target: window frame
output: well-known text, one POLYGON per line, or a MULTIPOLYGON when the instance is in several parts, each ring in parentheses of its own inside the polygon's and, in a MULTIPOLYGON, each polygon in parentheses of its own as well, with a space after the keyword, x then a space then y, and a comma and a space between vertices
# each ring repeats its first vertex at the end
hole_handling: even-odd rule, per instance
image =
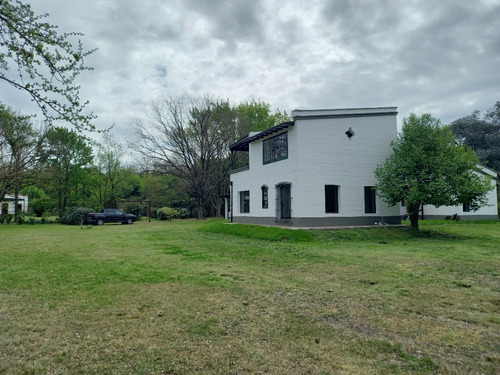
POLYGON ((364 198, 365 214, 370 214, 377 213, 376 196, 376 192, 373 188, 373 186, 364 186, 364 198))
POLYGON ((263 165, 265 165, 284 160, 288 159, 288 132, 284 132, 277 135, 267 139, 263 141, 262 148, 263 165))
POLYGON ((269 207, 269 190, 267 185, 263 185, 261 188, 262 200, 262 209, 268 209, 269 207))
POLYGON ((325 199, 325 214, 339 214, 340 202, 339 197, 340 187, 339 185, 328 184, 324 185, 325 199))
POLYGON ((250 191, 248 190, 242 190, 244 191, 239 191, 240 214, 241 213, 250 213, 250 191))

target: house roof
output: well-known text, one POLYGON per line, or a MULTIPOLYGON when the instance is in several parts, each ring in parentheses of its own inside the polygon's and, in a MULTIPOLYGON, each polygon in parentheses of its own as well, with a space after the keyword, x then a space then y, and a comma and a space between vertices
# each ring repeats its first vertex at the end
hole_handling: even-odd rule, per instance
POLYGON ((292 126, 294 126, 294 121, 290 121, 286 122, 280 124, 261 132, 252 135, 252 133, 246 136, 230 146, 230 151, 249 151, 249 143, 262 138, 273 134, 279 132, 292 126))
POLYGON ((249 144, 254 141, 281 131, 294 125, 296 120, 330 118, 342 118, 374 116, 393 116, 397 115, 397 107, 374 107, 372 108, 357 108, 335 109, 325 109, 303 110, 297 109, 292 111, 293 121, 285 122, 266 130, 255 134, 251 133, 229 147, 231 151, 249 151, 249 144))
POLYGON ((296 109, 291 112, 294 119, 310 119, 333 118, 367 117, 382 116, 394 116, 398 114, 397 107, 371 107, 367 108, 355 108, 333 109, 320 109, 306 110, 296 109))
POLYGON ((487 175, 494 179, 495 180, 497 180, 497 184, 500 184, 500 173, 493 169, 481 164, 478 164, 477 167, 478 172, 483 173, 481 174, 487 175))

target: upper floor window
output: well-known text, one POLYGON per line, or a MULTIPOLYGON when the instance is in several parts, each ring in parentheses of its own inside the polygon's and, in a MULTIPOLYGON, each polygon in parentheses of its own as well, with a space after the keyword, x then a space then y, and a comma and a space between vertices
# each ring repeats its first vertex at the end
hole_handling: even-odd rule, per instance
POLYGON ((288 147, 287 132, 283 133, 263 141, 263 165, 286 159, 288 158, 288 147))
POLYGON ((365 186, 364 189, 365 212, 366 213, 376 213, 376 193, 372 186, 365 186))

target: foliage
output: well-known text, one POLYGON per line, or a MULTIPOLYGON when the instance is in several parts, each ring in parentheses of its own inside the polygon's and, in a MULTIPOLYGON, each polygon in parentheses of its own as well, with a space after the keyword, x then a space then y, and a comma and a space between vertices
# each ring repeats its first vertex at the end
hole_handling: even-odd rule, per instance
POLYGON ((84 59, 96 50, 84 51, 81 41, 77 40, 77 47, 73 46, 72 41, 83 34, 77 33, 57 33, 57 27, 43 21, 49 14, 37 15, 31 10, 30 4, 23 4, 20 0, 12 1, 1 0, 0 8, 0 79, 17 89, 26 92, 39 107, 47 121, 63 120, 71 123, 79 130, 96 130, 92 122, 95 117, 92 113, 86 115, 85 108, 88 102, 82 102, 80 98, 80 86, 77 85, 76 80, 80 73, 92 69, 84 65, 84 59))
POLYGON ((45 139, 46 133, 45 129, 35 129, 31 123, 30 117, 21 115, 15 112, 10 108, 0 104, 0 202, 6 194, 19 191, 28 176, 28 172, 34 170, 43 154, 42 146, 45 139))
POLYGON ((48 156, 45 161, 46 167, 45 173, 43 177, 46 190, 53 195, 59 215, 63 215, 68 206, 77 205, 83 203, 81 200, 88 193, 85 191, 89 175, 86 167, 90 166, 93 160, 92 149, 89 144, 88 138, 80 134, 75 131, 60 127, 50 129, 47 137, 48 143, 48 156))
POLYGON ((186 219, 190 217, 189 209, 182 207, 178 209, 177 208, 178 214, 178 218, 182 219, 186 219))
POLYGON ((89 208, 83 207, 75 207, 67 209, 63 216, 59 220, 60 224, 73 225, 79 225, 83 223, 86 219, 89 213, 93 212, 93 210, 89 208))
POLYGON ((3 224, 4 222, 8 224, 11 222, 12 222, 14 216, 11 214, 4 214, 0 215, 0 223, 3 224))
POLYGON ((103 134, 103 141, 97 146, 96 165, 97 172, 94 176, 92 191, 97 204, 103 207, 107 207, 114 206, 116 200, 127 198, 131 196, 139 196, 143 187, 140 177, 134 173, 133 169, 124 166, 121 160, 125 152, 121 143, 109 133, 103 134))
POLYGON ((141 177, 143 189, 143 195, 144 199, 151 200, 152 206, 155 207, 162 207, 166 206, 177 207, 184 205, 189 198, 187 193, 182 188, 179 183, 180 179, 172 174, 156 174, 149 172, 141 173, 141 177))
POLYGON ((29 196, 29 207, 31 212, 36 216, 40 217, 51 209, 51 204, 49 196, 41 189, 33 185, 31 185, 21 189, 20 193, 24 194, 29 196))
POLYGON ((500 171, 500 101, 498 101, 493 108, 488 110, 481 120, 480 111, 475 111, 470 115, 454 121, 450 124, 451 129, 458 139, 466 145, 472 148, 482 162, 486 162, 487 166, 497 171, 500 171))
POLYGON ((242 224, 232 224, 222 221, 212 221, 199 228, 200 231, 215 233, 222 233, 236 236, 269 241, 281 241, 304 242, 309 242, 313 241, 312 235, 308 232, 304 230, 290 229, 242 224))
POLYGON ((172 208, 168 207, 164 207, 157 210, 156 213, 157 218, 161 220, 173 220, 171 219, 176 218, 179 216, 179 212, 176 210, 172 208))
POLYGON ((418 229, 418 220, 420 207, 427 204, 437 206, 453 206, 467 202, 472 210, 476 210, 482 205, 486 204, 486 194, 491 188, 491 182, 489 177, 480 175, 476 172, 479 162, 478 158, 471 149, 464 146, 455 144, 455 138, 449 127, 442 127, 439 120, 435 119, 429 113, 418 116, 412 113, 409 117, 404 119, 402 132, 398 137, 397 141, 392 143, 393 152, 385 162, 377 167, 375 173, 378 182, 376 188, 380 197, 391 206, 399 205, 404 199, 413 228, 418 229))
POLYGON ((261 101, 253 100, 249 102, 242 102, 233 108, 235 112, 237 140, 251 132, 256 131, 264 131, 278 124, 291 120, 290 116, 288 115, 286 111, 282 112, 278 110, 272 111, 269 104, 261 101))

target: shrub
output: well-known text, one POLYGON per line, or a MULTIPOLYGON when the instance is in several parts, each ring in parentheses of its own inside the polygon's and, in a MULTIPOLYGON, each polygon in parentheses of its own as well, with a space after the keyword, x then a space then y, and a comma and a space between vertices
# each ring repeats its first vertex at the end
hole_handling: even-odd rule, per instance
POLYGON ((2 215, 0 215, 0 224, 3 224, 6 220, 6 215, 4 214, 2 215))
POLYGON ((8 223, 12 222, 13 218, 13 215, 12 214, 8 214, 4 216, 6 216, 6 220, 5 218, 7 224, 10 224, 8 223))
POLYGON ((156 213, 157 218, 161 220, 171 220, 171 219, 179 216, 179 212, 176 210, 172 208, 168 207, 165 207, 158 209, 156 213))
POLYGON ((17 224, 20 225, 24 223, 25 222, 25 218, 23 214, 19 214, 17 220, 17 224))
POLYGON ((178 218, 182 219, 186 219, 190 217, 190 213, 188 209, 186 208, 179 208, 178 211, 178 218))
POLYGON ((36 219, 32 217, 30 218, 29 219, 29 224, 34 225, 36 223, 36 219))
POLYGON ((71 208, 66 211, 65 213, 59 220, 60 223, 68 225, 79 225, 83 222, 85 222, 87 217, 89 213, 93 212, 93 210, 89 208, 83 207, 74 207, 76 208, 71 208))

